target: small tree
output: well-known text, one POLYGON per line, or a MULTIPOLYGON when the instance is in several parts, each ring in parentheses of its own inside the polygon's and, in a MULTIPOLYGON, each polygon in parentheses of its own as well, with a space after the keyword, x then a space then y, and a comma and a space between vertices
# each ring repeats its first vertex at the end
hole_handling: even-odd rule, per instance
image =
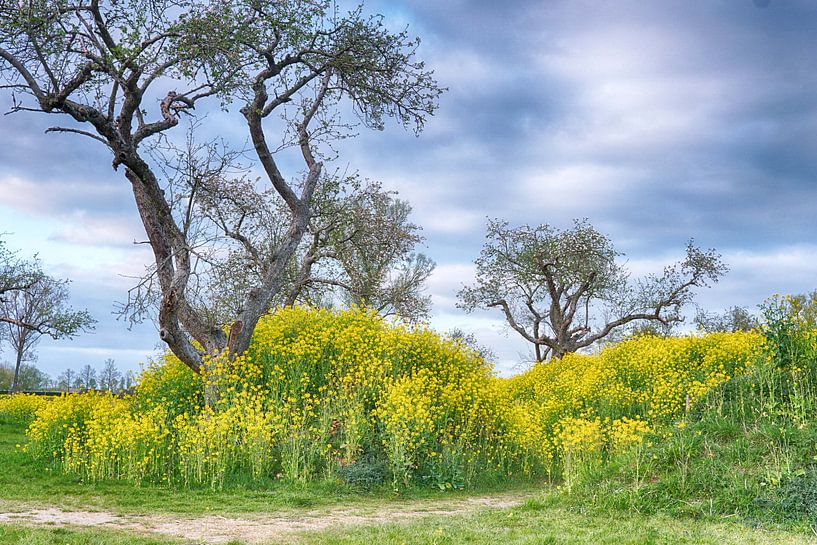
POLYGON ((30 268, 30 262, 19 259, 16 254, 8 249, 4 240, 0 237, 0 296, 13 291, 24 289, 30 285, 37 276, 30 268))
POLYGON ((382 190, 379 184, 371 182, 363 184, 354 178, 341 184, 329 184, 317 202, 306 240, 295 264, 293 278, 284 304, 290 305, 299 302, 309 303, 326 298, 328 292, 338 296, 344 304, 370 307, 382 315, 398 315, 408 321, 419 321, 428 315, 431 300, 424 292, 425 283, 434 269, 434 262, 421 253, 416 253, 416 246, 423 242, 419 226, 410 221, 411 207, 407 202, 395 198, 394 194, 382 190))
MULTIPOLYGON (((0 302, 5 301, 9 295, 28 289, 34 285, 43 274, 36 260, 23 260, 16 253, 9 250, 0 233, 0 302)), ((7 315, 0 308, 0 323, 22 326, 30 325, 21 322, 12 317, 7 315)), ((0 330, 4 334, 6 330, 0 330)))
POLYGON ((77 379, 77 372, 70 368, 68 368, 60 374, 57 379, 56 384, 58 389, 64 392, 70 392, 74 386, 77 379))
POLYGON ((96 389, 98 385, 97 380, 97 374, 95 369, 90 364, 86 364, 79 371, 74 381, 74 387, 79 390, 87 390, 96 389))
POLYGON ((718 332, 727 332, 750 331, 757 329, 760 324, 758 319, 748 309, 738 306, 732 306, 721 314, 713 313, 709 313, 701 309, 696 313, 695 322, 699 330, 709 333, 718 332))
POLYGON ((18 378, 18 389, 27 390, 39 390, 51 387, 51 381, 49 376, 32 365, 23 364, 18 371, 13 365, 4 364, 0 364, 0 390, 11 390, 13 381, 16 373, 18 378))
POLYGON ((112 392, 118 391, 120 388, 120 383, 122 378, 122 374, 117 367, 114 359, 110 358, 105 360, 103 368, 99 375, 99 388, 112 392))
MULTIPOLYGON (((372 308, 382 315, 398 315, 406 321, 419 321, 428 315, 430 299, 424 291, 426 281, 435 267, 433 261, 415 250, 423 241, 419 226, 410 221, 411 207, 375 182, 359 180, 355 175, 347 178, 327 178, 317 189, 307 232, 285 272, 280 293, 272 302, 272 306, 290 306, 298 303, 314 306, 357 305, 372 308)), ((262 264, 250 254, 238 250, 223 257, 214 256, 210 259, 213 274, 199 281, 199 298, 210 299, 202 305, 214 309, 218 321, 227 321, 241 310, 243 303, 242 293, 250 286, 257 285, 263 277, 262 264)), ((288 211, 279 206, 277 212, 247 235, 248 242, 258 248, 277 243, 285 234, 279 230, 288 211)), ((238 223, 246 211, 243 204, 234 208, 219 207, 208 210, 214 220, 225 225, 238 223)), ((157 298, 155 293, 132 291, 132 303, 138 298, 157 298)), ((147 304, 138 304, 133 308, 149 308, 147 304)))
POLYGON ((560 358, 564 355, 589 346, 622 327, 638 321, 669 324, 681 321, 680 309, 693 298, 692 289, 718 280, 727 270, 715 250, 703 251, 689 243, 684 261, 666 267, 661 275, 654 275, 634 283, 629 281, 626 269, 615 261, 620 255, 607 237, 596 230, 586 221, 575 221, 572 229, 560 230, 549 225, 513 228, 503 221, 489 221, 486 243, 476 263, 476 283, 459 291, 459 306, 467 310, 499 308, 511 328, 534 345, 536 360, 540 362, 550 357, 560 358))
POLYGON ((58 280, 43 273, 38 261, 35 259, 25 265, 29 279, 27 285, 7 292, 0 297, 0 313, 7 339, 16 356, 15 373, 11 389, 16 392, 19 387, 19 374, 23 362, 35 360, 34 348, 44 335, 55 339, 72 338, 79 333, 93 328, 94 321, 86 309, 78 311, 68 306, 69 293, 67 280, 58 280))

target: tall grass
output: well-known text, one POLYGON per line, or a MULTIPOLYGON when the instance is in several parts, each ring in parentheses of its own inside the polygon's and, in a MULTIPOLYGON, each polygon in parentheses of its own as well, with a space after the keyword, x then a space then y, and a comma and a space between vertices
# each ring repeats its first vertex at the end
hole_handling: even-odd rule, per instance
POLYGON ((756 522, 814 522, 817 515, 817 406, 817 322, 811 306, 791 297, 774 297, 763 305, 763 352, 753 365, 710 392, 694 405, 685 420, 678 423, 666 437, 650 445, 613 456, 606 465, 589 470, 578 485, 573 487, 572 501, 647 512, 666 511, 706 517, 734 516, 756 522))

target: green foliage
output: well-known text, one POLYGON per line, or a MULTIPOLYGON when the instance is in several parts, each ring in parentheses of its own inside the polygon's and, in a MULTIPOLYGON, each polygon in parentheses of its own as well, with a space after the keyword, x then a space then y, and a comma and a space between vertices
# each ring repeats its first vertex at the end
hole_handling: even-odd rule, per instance
MULTIPOLYGON (((45 373, 36 368, 34 365, 23 363, 20 367, 18 381, 18 389, 23 391, 38 390, 48 388, 50 384, 50 377, 45 373)), ((0 364, 0 390, 11 390, 14 375, 14 368, 6 364, 0 364)))
POLYGON ((387 460, 372 455, 368 455, 352 463, 339 467, 337 471, 338 478, 345 483, 359 487, 368 490, 386 483, 390 475, 390 471, 387 460))
POLYGON ((764 322, 762 330, 769 342, 770 355, 777 366, 784 369, 802 369, 817 361, 817 291, 809 295, 789 296, 773 296, 761 306, 764 322))

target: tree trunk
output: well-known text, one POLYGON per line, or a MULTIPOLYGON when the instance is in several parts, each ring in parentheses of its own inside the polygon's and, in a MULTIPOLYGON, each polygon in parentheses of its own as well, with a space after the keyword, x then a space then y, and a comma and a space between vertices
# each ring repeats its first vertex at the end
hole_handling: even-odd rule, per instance
POLYGON ((19 388, 19 375, 23 357, 24 341, 17 350, 15 370, 11 387, 11 392, 16 393, 19 388))

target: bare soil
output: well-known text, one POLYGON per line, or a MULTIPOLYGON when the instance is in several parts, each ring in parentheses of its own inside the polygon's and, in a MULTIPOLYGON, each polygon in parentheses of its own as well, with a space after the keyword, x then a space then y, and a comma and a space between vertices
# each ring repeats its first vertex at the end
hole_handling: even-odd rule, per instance
POLYGON ((211 515, 191 517, 177 517, 166 515, 125 515, 106 512, 76 511, 66 511, 56 508, 25 509, 24 507, 12 508, 8 505, 1 506, 0 523, 6 522, 36 526, 73 526, 96 527, 126 530, 144 534, 155 533, 185 539, 194 543, 221 544, 236 540, 250 544, 273 543, 285 540, 292 542, 295 534, 345 526, 368 525, 405 521, 421 517, 459 515, 483 509, 514 507, 525 500, 526 496, 503 495, 478 497, 443 501, 418 501, 401 504, 391 504, 382 508, 340 508, 318 511, 288 511, 275 514, 258 514, 236 517, 211 515))

